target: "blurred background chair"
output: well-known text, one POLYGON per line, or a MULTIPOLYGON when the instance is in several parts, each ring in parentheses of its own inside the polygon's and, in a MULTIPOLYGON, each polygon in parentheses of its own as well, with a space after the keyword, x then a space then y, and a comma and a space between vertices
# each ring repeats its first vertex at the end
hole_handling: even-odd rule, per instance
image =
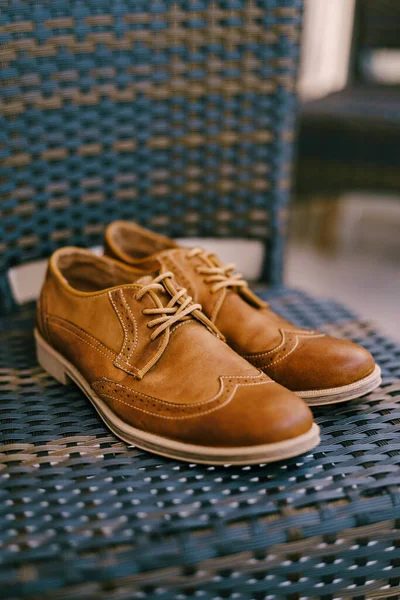
POLYGON ((358 0, 356 4, 354 19, 352 51, 347 85, 341 90, 303 104, 299 120, 298 161, 296 172, 296 193, 300 200, 315 198, 328 200, 327 220, 320 233, 321 242, 329 244, 335 241, 335 229, 342 225, 337 213, 339 198, 342 194, 353 191, 362 191, 399 194, 400 182, 400 4, 394 0, 384 0, 377 2, 370 0, 358 0))
POLYGON ((389 335, 400 340, 397 298, 400 294, 400 239, 398 234, 400 227, 399 145, 400 127, 400 66, 399 5, 391 0, 377 2, 346 0, 307 0, 306 5, 299 87, 300 97, 299 133, 296 171, 285 276, 290 284, 320 295, 334 294, 336 298, 372 320, 389 335))
POLYGON ((0 107, 1 203, 0 439, 0 599, 120 600, 124 598, 237 599, 321 597, 389 597, 399 591, 399 433, 400 349, 352 313, 334 302, 318 300, 281 286, 283 246, 294 136, 295 93, 302 11, 300 0, 62 0, 52 1, 0 1, 2 87, 0 107), (262 280, 277 284, 261 292, 278 312, 300 324, 354 339, 370 349, 383 369, 384 386, 358 403, 315 412, 322 429, 324 442, 313 453, 281 464, 233 468, 182 464, 131 448, 111 435, 77 388, 62 388, 36 365, 32 335, 35 308, 31 300, 40 277, 32 261, 47 258, 55 248, 68 244, 99 246, 105 225, 115 218, 131 218, 168 235, 255 239, 266 247, 262 280))

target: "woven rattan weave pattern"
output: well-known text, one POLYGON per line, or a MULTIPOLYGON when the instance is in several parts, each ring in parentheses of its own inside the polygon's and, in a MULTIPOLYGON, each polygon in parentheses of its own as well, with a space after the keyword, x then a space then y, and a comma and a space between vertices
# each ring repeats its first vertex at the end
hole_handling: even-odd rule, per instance
POLYGON ((33 307, 1 322, 0 391, 1 395, 0 516, 1 538, 0 599, 70 600, 187 599, 225 599, 238 600, 320 598, 327 600, 342 598, 368 599, 397 597, 400 575, 400 404, 400 349, 342 307, 326 301, 317 301, 300 293, 281 289, 272 294, 272 307, 301 325, 318 327, 365 344, 383 368, 384 385, 360 401, 316 410, 316 419, 322 427, 322 444, 312 454, 275 465, 241 468, 196 466, 163 459, 126 446, 107 431, 91 406, 77 389, 61 387, 39 368, 35 360, 32 333, 33 307))
POLYGON ((278 282, 281 274, 281 253, 292 146, 294 90, 301 18, 302 0, 93 0, 0 0, 0 195, 0 271, 3 290, 7 283, 4 272, 16 264, 48 256, 54 249, 67 243, 85 246, 100 244, 105 223, 117 218, 131 218, 171 236, 212 236, 251 237, 265 241, 269 250, 265 277, 278 282))

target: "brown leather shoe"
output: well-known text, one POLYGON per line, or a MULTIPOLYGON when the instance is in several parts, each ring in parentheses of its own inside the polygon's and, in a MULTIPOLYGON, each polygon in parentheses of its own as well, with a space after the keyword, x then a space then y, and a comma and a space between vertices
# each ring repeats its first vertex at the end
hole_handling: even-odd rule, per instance
POLYGON ((156 234, 133 223, 119 221, 113 223, 107 228, 105 240, 106 253, 140 269, 162 268, 173 272, 179 284, 184 285, 195 301, 201 304, 204 312, 225 336, 228 343, 233 349, 277 382, 293 391, 311 405, 331 404, 356 398, 376 388, 381 383, 380 370, 369 352, 359 345, 295 326, 274 313, 268 306, 252 292, 240 274, 234 273, 234 265, 223 265, 215 255, 198 248, 189 249, 181 247, 168 238, 156 234))
POLYGON ((162 455, 189 461, 216 464, 246 464, 274 461, 301 454, 319 443, 319 428, 313 422, 311 411, 302 400, 272 380, 237 354, 223 341, 219 332, 182 288, 178 288, 171 273, 165 272, 154 276, 145 276, 138 280, 134 269, 109 258, 98 257, 88 251, 75 248, 65 248, 52 255, 38 305, 38 327, 35 331, 38 359, 43 368, 63 384, 74 382, 83 390, 104 421, 115 434, 127 442, 162 455))

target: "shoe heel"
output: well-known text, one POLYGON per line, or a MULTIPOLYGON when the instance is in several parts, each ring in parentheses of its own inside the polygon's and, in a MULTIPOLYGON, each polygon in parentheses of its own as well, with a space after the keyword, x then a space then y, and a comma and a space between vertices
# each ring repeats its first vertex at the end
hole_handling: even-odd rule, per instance
POLYGON ((65 367, 57 357, 57 353, 45 342, 37 330, 35 330, 36 349, 37 359, 43 369, 60 383, 64 385, 71 383, 71 381, 68 375, 65 367))

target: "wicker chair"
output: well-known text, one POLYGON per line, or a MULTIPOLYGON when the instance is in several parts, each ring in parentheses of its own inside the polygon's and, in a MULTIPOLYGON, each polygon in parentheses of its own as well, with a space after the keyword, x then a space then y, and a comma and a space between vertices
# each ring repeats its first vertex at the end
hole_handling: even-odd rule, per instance
POLYGON ((385 81, 374 66, 374 56, 381 50, 400 51, 400 3, 396 0, 357 0, 354 24, 353 46, 349 72, 349 81, 344 89, 330 94, 320 99, 306 103, 302 108, 300 122, 297 178, 297 189, 299 196, 313 196, 337 198, 340 194, 357 190, 386 192, 398 195, 400 187, 400 154, 398 150, 400 139, 400 68, 392 81, 385 81))
POLYGON ((400 578, 400 454, 399 349, 341 306, 282 288, 280 282, 291 154, 301 7, 300 0, 0 0, 2 81, 1 100, 1 292, 2 304, 0 362, 1 434, 0 598, 40 600, 216 599, 397 598, 400 578), (131 218, 170 235, 250 237, 266 242, 264 282, 277 284, 263 291, 277 311, 299 323, 354 339, 370 349, 383 369, 384 385, 361 401, 315 412, 323 433, 322 445, 312 453, 283 463, 237 468, 182 464, 131 448, 111 435, 78 390, 62 388, 36 365, 32 335, 34 305, 16 306, 8 273, 11 268, 48 255, 64 244, 99 245, 105 224, 116 218, 131 218))

